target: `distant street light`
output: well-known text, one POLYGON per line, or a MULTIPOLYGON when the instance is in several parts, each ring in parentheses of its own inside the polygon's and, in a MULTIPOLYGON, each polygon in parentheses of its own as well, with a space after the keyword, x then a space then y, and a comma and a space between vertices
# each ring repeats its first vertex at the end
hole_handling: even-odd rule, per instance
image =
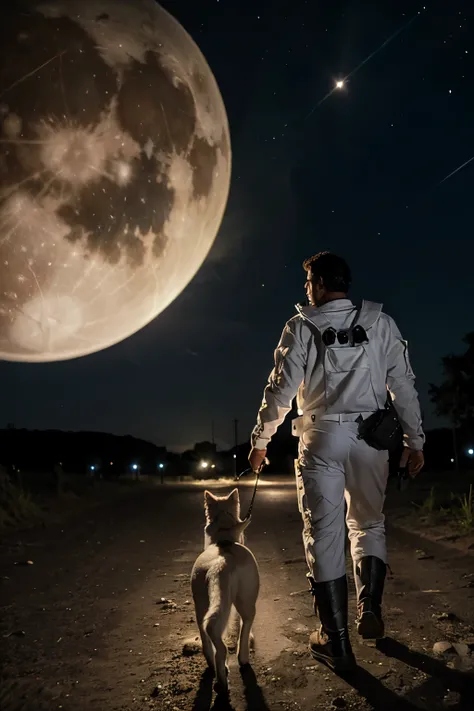
POLYGON ((469 448, 467 451, 468 455, 470 456, 474 456, 474 450, 473 448, 469 448))

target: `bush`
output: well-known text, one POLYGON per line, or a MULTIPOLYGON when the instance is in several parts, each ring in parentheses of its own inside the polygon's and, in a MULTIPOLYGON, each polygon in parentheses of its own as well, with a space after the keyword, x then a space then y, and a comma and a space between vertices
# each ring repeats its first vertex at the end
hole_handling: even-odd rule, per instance
POLYGON ((39 518, 41 514, 41 510, 33 500, 30 494, 12 482, 6 473, 0 471, 0 529, 2 529, 39 518))
POLYGON ((458 522, 462 530, 466 532, 470 532, 474 530, 474 504, 473 487, 471 483, 468 494, 458 497, 459 506, 458 515, 458 522))

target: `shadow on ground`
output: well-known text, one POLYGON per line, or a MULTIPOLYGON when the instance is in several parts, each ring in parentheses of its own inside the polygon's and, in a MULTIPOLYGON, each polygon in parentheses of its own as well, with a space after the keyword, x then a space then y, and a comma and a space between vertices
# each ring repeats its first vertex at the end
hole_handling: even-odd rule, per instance
POLYGON ((419 711, 419 707, 410 702, 389 689, 379 680, 359 665, 355 671, 340 676, 362 696, 371 706, 374 710, 381 711, 419 711))
POLYGON ((453 711, 467 711, 473 709, 474 689, 474 677, 472 673, 449 668, 445 663, 430 656, 413 650, 392 638, 388 637, 377 642, 377 647, 385 656, 393 658, 412 668, 420 671, 429 676, 429 679, 408 694, 406 699, 412 699, 415 703, 419 701, 432 708, 440 704, 444 707, 448 706, 453 711))
POLYGON ((386 686, 365 669, 359 666, 352 672, 339 675, 343 680, 363 697, 375 711, 420 711, 420 709, 444 709, 449 707, 452 711, 472 711, 474 695, 474 677, 472 673, 449 668, 444 663, 425 654, 413 650, 391 638, 387 637, 377 643, 377 649, 386 656, 397 660, 409 667, 418 670, 429 677, 428 679, 404 695, 400 695, 386 686))
MULTIPOLYGON (((208 668, 202 674, 198 689, 193 704, 192 711, 235 711, 229 697, 225 695, 217 695, 213 704, 213 675, 208 668)), ((243 685, 247 711, 270 711, 261 688, 258 683, 255 673, 250 664, 240 669, 243 685)))

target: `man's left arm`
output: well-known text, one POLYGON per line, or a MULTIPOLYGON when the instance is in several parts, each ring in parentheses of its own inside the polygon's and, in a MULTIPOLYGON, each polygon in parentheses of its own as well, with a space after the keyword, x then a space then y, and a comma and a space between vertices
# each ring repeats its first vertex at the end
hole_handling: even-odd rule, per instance
POLYGON ((274 355, 275 365, 270 375, 264 393, 263 401, 257 417, 257 423, 251 435, 251 443, 253 449, 265 451, 271 439, 291 409, 293 399, 296 395, 299 387, 304 379, 307 354, 307 346, 301 341, 301 321, 297 318, 293 318, 286 325, 274 355))

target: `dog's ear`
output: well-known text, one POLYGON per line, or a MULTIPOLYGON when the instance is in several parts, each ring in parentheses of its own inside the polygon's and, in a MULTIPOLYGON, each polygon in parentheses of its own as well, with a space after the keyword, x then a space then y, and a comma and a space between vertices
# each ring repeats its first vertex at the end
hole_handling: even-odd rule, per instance
POLYGON ((237 488, 234 488, 232 492, 228 495, 228 499, 232 499, 238 502, 239 502, 239 492, 237 488))
POLYGON ((204 494, 204 506, 206 513, 209 513, 209 511, 213 504, 216 500, 216 498, 212 493, 205 489, 204 494))

